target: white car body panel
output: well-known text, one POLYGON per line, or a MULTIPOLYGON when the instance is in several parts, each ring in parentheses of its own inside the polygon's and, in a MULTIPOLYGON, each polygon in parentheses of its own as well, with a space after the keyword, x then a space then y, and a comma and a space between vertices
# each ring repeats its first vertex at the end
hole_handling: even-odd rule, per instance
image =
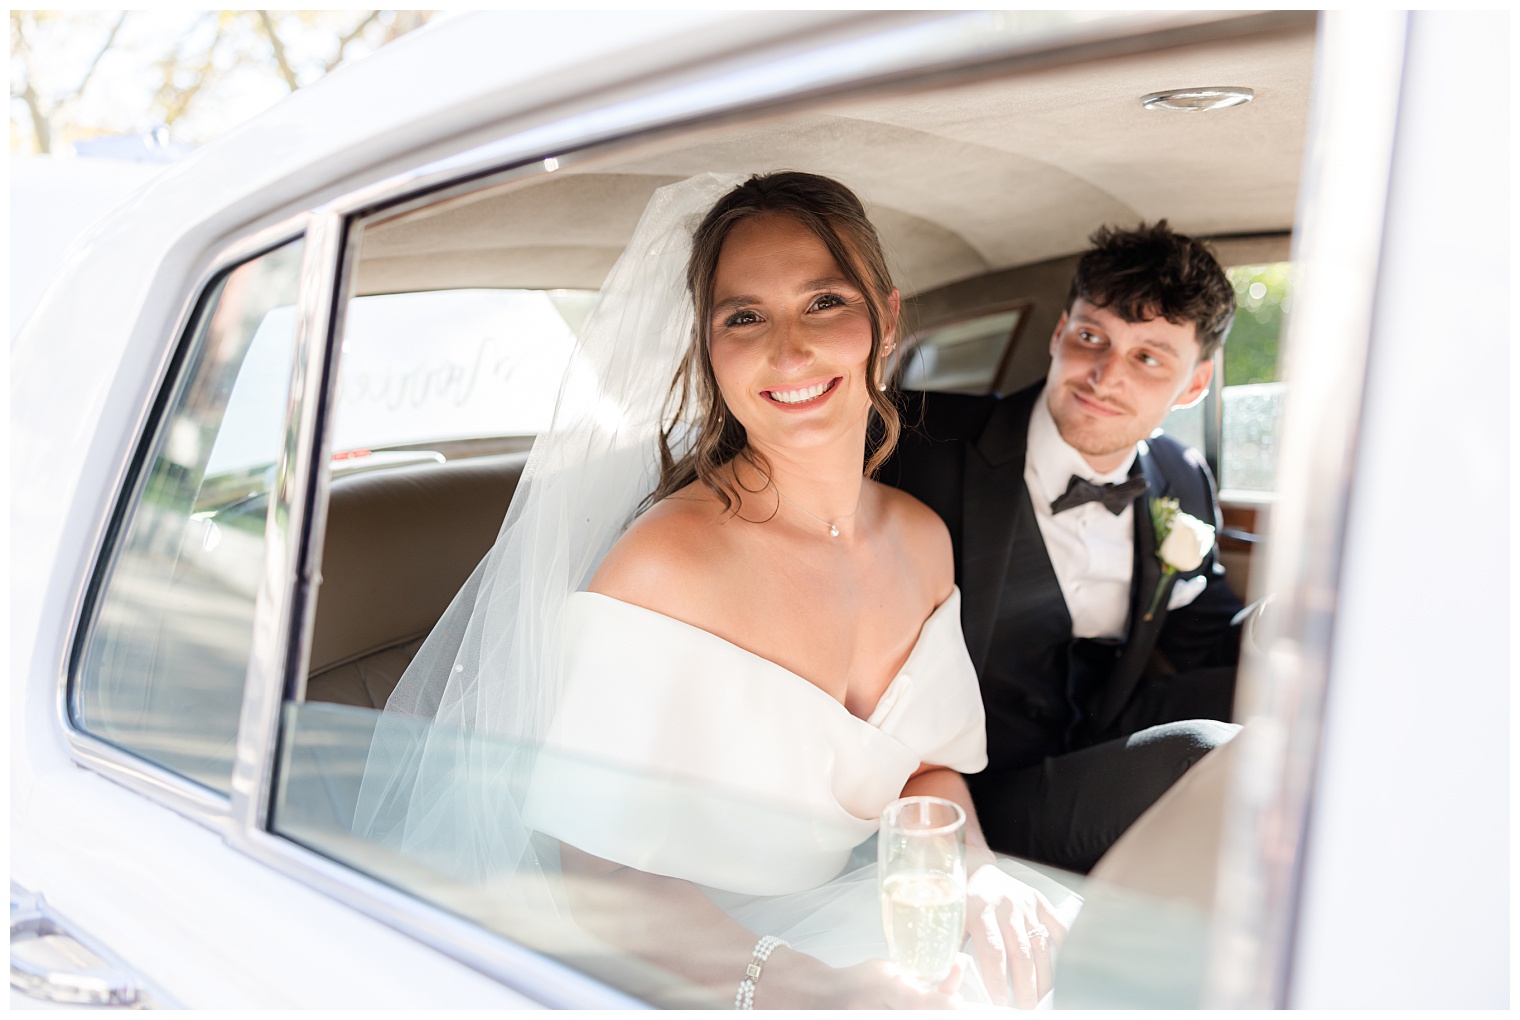
MULTIPOLYGON (((568 139, 597 137, 599 108, 638 101, 649 81, 689 75, 692 90, 710 85, 700 72, 714 62, 733 61, 711 101, 758 87, 742 67, 747 48, 784 50, 812 30, 826 36, 902 28, 870 53, 882 61, 987 30, 974 16, 499 12, 449 17, 296 94, 231 136, 157 175, 80 241, 12 345, 11 831, 13 880, 40 894, 154 982, 173 974, 173 1003, 191 1007, 522 1008, 531 998, 228 845, 221 832, 76 764, 60 724, 58 692, 79 596, 123 469, 197 283, 223 247, 352 191, 515 133, 503 146, 524 148, 523 133, 549 125, 568 139)), ((1489 300, 1482 323, 1458 319, 1475 263, 1486 294, 1503 294, 1508 255, 1490 212, 1508 194, 1503 134, 1474 175, 1462 148, 1491 122, 1428 106, 1455 74, 1487 76, 1484 96, 1505 96, 1500 18, 1415 15, 1407 81, 1437 94, 1405 100, 1394 172, 1335 643, 1332 691, 1309 836, 1288 1005, 1505 1005, 1508 1000, 1508 698, 1501 556, 1507 560, 1507 520, 1485 521, 1477 531, 1493 552, 1425 556, 1419 508, 1468 483, 1475 502, 1506 506, 1504 462, 1469 455, 1471 437, 1506 434, 1506 303, 1489 300), (1421 197, 1456 192, 1470 203, 1432 218, 1421 197), (1455 393, 1462 408, 1419 417, 1408 412, 1455 393), (1446 912, 1418 880, 1446 874, 1432 892, 1459 904, 1446 912), (1452 867, 1475 876, 1476 890, 1453 889, 1452 867), (1468 686, 1463 700, 1437 698, 1460 676, 1468 686), (1453 632, 1476 635, 1461 656, 1453 653, 1453 632), (1439 940, 1422 963, 1410 940, 1439 940), (1433 331, 1451 335, 1432 367, 1433 331), (1413 518, 1378 509, 1400 501, 1416 510, 1413 518)), ((797 67, 823 81, 849 76, 851 67, 808 65, 805 52, 797 67)), ((553 130, 536 136, 552 152, 553 130)))
POLYGON ((50 904, 144 976, 171 975, 173 1004, 188 1008, 526 1008, 533 1001, 228 847, 216 831, 158 808, 148 812, 144 799, 107 779, 69 764, 43 774, 13 811, 12 832, 28 834, 13 845, 12 876, 24 886, 44 892, 50 904))
POLYGON ((127 196, 165 168, 163 164, 101 158, 79 159, 52 156, 12 157, 10 161, 10 232, 12 256, 10 270, 10 334, 15 336, 60 266, 64 264, 74 241, 86 234, 101 217, 120 205, 127 196))
POLYGON ((1442 84, 1460 77, 1487 83, 1502 110, 1508 45, 1504 15, 1415 13, 1412 20, 1375 308, 1371 356, 1352 493, 1320 767, 1309 831, 1291 1005, 1307 1008, 1501 1008, 1509 1000, 1512 681, 1511 506, 1513 315, 1506 294, 1514 236, 1504 222, 1509 139, 1490 105, 1449 103, 1442 84))

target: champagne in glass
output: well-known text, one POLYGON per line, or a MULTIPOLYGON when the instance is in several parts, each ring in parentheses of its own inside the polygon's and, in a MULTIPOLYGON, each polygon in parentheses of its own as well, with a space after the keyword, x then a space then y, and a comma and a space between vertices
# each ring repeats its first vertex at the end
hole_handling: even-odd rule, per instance
POLYGON ((884 929, 891 959, 910 986, 926 991, 938 985, 948 974, 964 939, 966 881, 964 853, 965 812, 952 801, 934 797, 910 797, 895 801, 883 811, 878 842, 879 880, 884 929))

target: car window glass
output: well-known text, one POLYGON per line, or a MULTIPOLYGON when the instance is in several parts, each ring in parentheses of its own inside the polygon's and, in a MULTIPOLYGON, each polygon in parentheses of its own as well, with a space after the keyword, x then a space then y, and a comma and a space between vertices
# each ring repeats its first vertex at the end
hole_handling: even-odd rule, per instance
POLYGON ((297 240, 222 275, 208 291, 192 325, 163 410, 152 431, 137 484, 121 513, 95 600, 94 622, 84 642, 72 693, 73 719, 87 732, 216 790, 227 792, 252 636, 256 590, 264 570, 266 511, 282 444, 295 344, 295 312, 302 244, 297 240))
POLYGON ((1291 263, 1283 262, 1231 267, 1225 271, 1236 291, 1237 313, 1223 347, 1221 369, 1208 397, 1191 407, 1172 411, 1160 430, 1188 446, 1210 454, 1218 466, 1218 483, 1221 489, 1270 493, 1274 490, 1276 441, 1284 384, 1278 380, 1278 346, 1284 318, 1291 306, 1290 281, 1291 263), (1207 417, 1216 411, 1217 399, 1222 426, 1217 450, 1211 450, 1206 427, 1207 417))
MULTIPOLYGON (((682 884, 627 868, 604 870, 540 832, 528 833, 517 812, 523 782, 572 805, 564 814, 596 817, 604 810, 622 811, 624 826, 658 832, 670 828, 650 846, 667 859, 701 857, 719 871, 746 857, 752 868, 765 838, 719 847, 681 827, 680 817, 705 817, 730 831, 763 834, 785 833, 825 845, 847 846, 860 838, 851 826, 721 785, 547 748, 520 744, 406 715, 314 702, 287 705, 272 830, 319 853, 662 1008, 730 1008, 743 963, 730 967, 731 947, 714 948, 713 984, 694 979, 687 959, 671 966, 652 942, 647 955, 627 951, 629 933, 665 923, 710 924, 721 930, 723 921, 683 918, 669 903, 682 884), (427 817, 408 817, 386 793, 397 777, 418 782, 417 759, 448 769, 446 790, 427 817), (459 853, 467 834, 481 834, 468 820, 484 814, 494 820, 488 841, 459 853)), ((875 922, 880 910, 874 873, 844 891, 850 903, 821 906, 875 922)), ((715 903, 736 916, 765 924, 765 898, 710 892, 715 903)), ((874 839, 847 859, 854 871, 875 861, 874 839)), ((1076 876, 1060 876, 1067 888, 1081 886, 1076 876)), ((783 873, 784 861, 768 861, 769 868, 783 873)))
POLYGON ((989 393, 993 388, 1028 308, 1021 306, 925 330, 916 338, 905 355, 898 384, 909 390, 974 394, 989 393))
POLYGON ((349 302, 335 407, 333 451, 349 461, 361 451, 479 437, 533 435, 547 426, 572 343, 574 330, 594 302, 595 291, 462 289, 360 296, 349 302))
POLYGON ((1269 492, 1275 490, 1275 467, 1280 413, 1285 387, 1279 375, 1278 347, 1285 317, 1291 309, 1291 262, 1231 267, 1228 274, 1235 288, 1238 310, 1225 346, 1220 462, 1220 486, 1227 489, 1269 492))

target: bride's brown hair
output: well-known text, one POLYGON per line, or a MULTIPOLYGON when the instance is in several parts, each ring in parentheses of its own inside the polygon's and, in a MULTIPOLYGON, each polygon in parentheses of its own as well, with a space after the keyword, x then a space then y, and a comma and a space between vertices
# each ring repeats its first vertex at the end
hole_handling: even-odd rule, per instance
MULTIPOLYGON (((858 198, 843 184, 822 176, 792 171, 753 176, 719 200, 696 229, 686 279, 695 308, 694 338, 672 380, 660 442, 661 473, 658 487, 645 501, 646 508, 698 479, 722 501, 725 510, 735 510, 741 494, 719 472, 733 458, 742 456, 768 477, 769 470, 748 447, 746 430, 725 408, 711 363, 710 342, 714 277, 723 244, 736 223, 766 213, 790 216, 820 239, 848 281, 863 294, 871 323, 872 343, 867 363, 867 380, 875 380, 881 370, 884 341, 898 336, 899 322, 890 302, 893 286, 880 241, 858 198), (687 452, 676 458, 671 441, 692 407, 697 410, 696 435, 687 452)), ((868 385, 871 413, 863 472, 873 476, 895 447, 900 431, 899 413, 890 391, 868 385)))

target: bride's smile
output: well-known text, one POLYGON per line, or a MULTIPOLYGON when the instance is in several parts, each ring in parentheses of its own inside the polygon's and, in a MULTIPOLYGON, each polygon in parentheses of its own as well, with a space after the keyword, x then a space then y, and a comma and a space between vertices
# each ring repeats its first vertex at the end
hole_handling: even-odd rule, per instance
POLYGON ((850 282, 822 240, 793 216, 766 213, 735 225, 722 246, 714 278, 710 349, 714 374, 727 407, 746 430, 750 444, 760 451, 776 451, 837 445, 859 453, 870 408, 868 366, 872 343, 872 324, 865 296, 850 282))
POLYGON ((820 382, 789 389, 777 387, 762 391, 765 396, 769 397, 772 401, 788 407, 797 408, 814 406, 833 392, 842 377, 835 377, 824 382, 820 382))

